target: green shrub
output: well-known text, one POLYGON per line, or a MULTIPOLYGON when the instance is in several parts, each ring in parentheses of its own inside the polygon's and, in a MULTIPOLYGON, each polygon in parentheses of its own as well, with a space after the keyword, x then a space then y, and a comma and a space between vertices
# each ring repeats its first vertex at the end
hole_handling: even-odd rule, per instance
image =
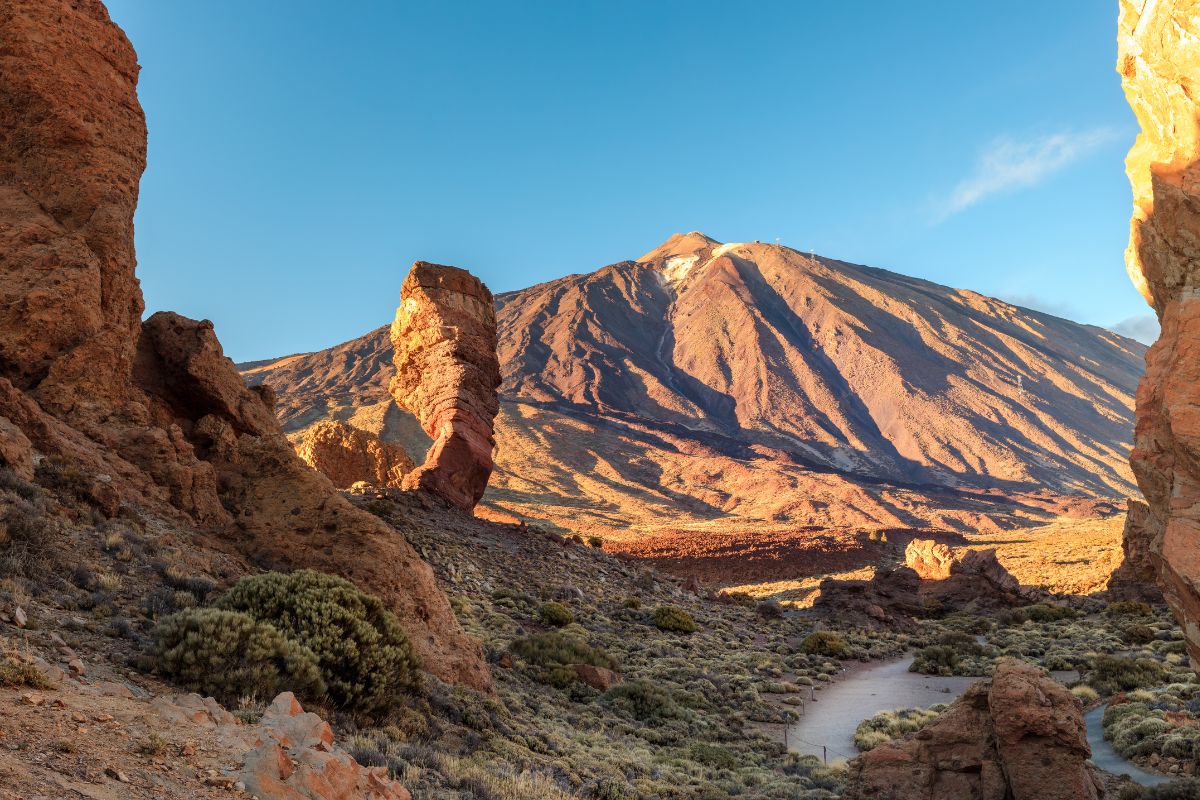
POLYGON ((931 645, 920 650, 909 667, 909 671, 923 674, 947 676, 954 675, 961 661, 960 653, 951 645, 931 645))
POLYGON ((835 658, 841 658, 847 655, 849 647, 846 641, 841 634, 831 631, 817 631, 806 637, 800 645, 800 650, 805 653, 835 658))
POLYGON ((638 597, 632 596, 628 596, 624 598, 622 605, 628 609, 637 610, 641 608, 641 601, 638 597))
POLYGON ((602 650, 590 646, 584 642, 555 631, 526 636, 511 643, 510 650, 536 668, 534 676, 539 682, 562 689, 568 688, 577 681, 577 675, 572 665, 583 664, 612 669, 616 669, 617 663, 602 650))
POLYGON ((1099 655, 1094 659, 1092 669, 1086 676, 1086 683, 1102 694, 1107 695, 1122 691, 1153 687, 1161 684, 1167 679, 1167 671, 1160 663, 1152 659, 1099 655))
POLYGON ((1109 604, 1105 610, 1105 613, 1111 616, 1149 616, 1153 613, 1150 606, 1144 602, 1131 600, 1127 600, 1109 604))
POLYGON ((597 536, 591 536, 587 538, 587 543, 592 547, 598 549, 602 549, 604 541, 601 537, 597 536))
POLYGON ((1133 624, 1125 628, 1123 632, 1123 636, 1126 641, 1132 644, 1146 644, 1152 641, 1156 638, 1156 631, 1152 628, 1143 624, 1133 624))
POLYGON ((735 754, 725 748, 718 745, 698 741, 691 744, 690 753, 692 759, 707 766, 717 769, 731 770, 737 767, 739 762, 735 754))
POLYGON ((394 615, 376 597, 364 593, 346 579, 310 570, 303 570, 289 574, 271 573, 244 578, 219 600, 218 606, 224 610, 243 612, 258 621, 269 624, 314 655, 331 701, 348 710, 370 715, 383 712, 393 705, 398 694, 415 690, 421 684, 418 659, 394 615))
POLYGON ((1014 613, 1019 621, 1031 621, 1042 624, 1078 618, 1080 613, 1068 607, 1045 603, 1040 603, 1017 609, 1014 613))
POLYGON ((163 619, 153 630, 157 669, 182 688, 213 696, 224 702, 235 702, 245 697, 269 699, 285 689, 308 699, 318 698, 326 691, 315 658, 310 650, 288 639, 275 628, 244 613, 213 608, 187 609, 163 619))
POLYGON ((538 610, 538 617, 546 624, 555 627, 562 627, 572 623, 574 619, 572 612, 567 606, 559 602, 551 601, 542 604, 538 610))
POLYGON ((684 633, 691 633, 697 630, 697 624, 689 613, 675 606, 664 605, 656 608, 652 615, 652 622, 659 630, 684 633))
POLYGON ((608 690, 605 694, 605 700, 628 711, 634 717, 642 721, 649 721, 682 717, 684 713, 682 708, 677 704, 670 693, 649 681, 643 680, 624 682, 608 690))

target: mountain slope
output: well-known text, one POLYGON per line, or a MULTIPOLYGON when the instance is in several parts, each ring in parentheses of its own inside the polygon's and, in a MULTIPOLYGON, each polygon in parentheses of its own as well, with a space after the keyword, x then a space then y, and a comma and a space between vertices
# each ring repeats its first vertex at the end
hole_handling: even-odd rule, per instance
MULTIPOLYGON (((1127 463, 1135 389, 1145 348, 1116 334, 929 282, 760 243, 723 245, 698 233, 675 236, 643 257, 497 297, 500 359, 504 373, 496 471, 487 499, 493 507, 630 542, 629 549, 683 548, 675 533, 720 535, 807 528, 1008 527, 1092 506, 1082 498, 1118 498, 1133 490, 1127 463)), ((338 417, 419 450, 423 445, 410 419, 392 405, 385 389, 391 361, 385 328, 327 351, 247 365, 246 379, 275 386, 284 427, 295 432, 322 417, 338 417)))

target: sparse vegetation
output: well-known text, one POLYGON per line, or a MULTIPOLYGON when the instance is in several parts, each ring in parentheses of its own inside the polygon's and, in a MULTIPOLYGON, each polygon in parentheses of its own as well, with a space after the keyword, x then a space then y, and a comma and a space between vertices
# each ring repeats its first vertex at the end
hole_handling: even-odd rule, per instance
POLYGON ((935 719, 948 706, 939 704, 926 709, 912 708, 881 712, 870 718, 862 721, 857 727, 853 737, 856 748, 861 752, 870 750, 890 740, 904 736, 920 729, 935 719))

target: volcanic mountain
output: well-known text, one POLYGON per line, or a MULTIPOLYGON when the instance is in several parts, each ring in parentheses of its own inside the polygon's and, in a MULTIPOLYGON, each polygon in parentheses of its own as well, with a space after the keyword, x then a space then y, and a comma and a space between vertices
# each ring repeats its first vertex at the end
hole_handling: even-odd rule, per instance
MULTIPOLYGON (((696 232, 675 235, 643 257, 498 296, 499 351, 504 380, 497 429, 497 466, 484 506, 496 511, 603 536, 623 548, 654 556, 720 545, 756 551, 818 528, 831 538, 873 529, 993 530, 1106 509, 1134 489, 1128 465, 1135 390, 1146 348, 1112 332, 926 281, 759 242, 723 244, 696 232)), ((241 365, 247 381, 274 386, 285 431, 298 432, 321 418, 340 419, 405 445, 418 461, 427 441, 412 418, 394 406, 387 392, 392 356, 386 327, 325 351, 241 365)))

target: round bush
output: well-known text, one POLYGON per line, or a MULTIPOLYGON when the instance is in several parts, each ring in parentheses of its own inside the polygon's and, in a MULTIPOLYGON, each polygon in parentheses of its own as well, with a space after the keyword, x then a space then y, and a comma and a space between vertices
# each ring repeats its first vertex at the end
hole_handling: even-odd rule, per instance
POLYGON ((667 605, 657 607, 652 614, 652 623, 661 630, 673 632, 692 633, 697 629, 697 624, 689 613, 677 607, 667 605))
POLYGON ((220 608, 244 613, 279 630, 285 636, 313 652, 331 701, 348 710, 370 715, 388 710, 397 694, 413 691, 420 686, 419 662, 394 615, 375 597, 365 593, 343 578, 309 570, 286 574, 270 573, 244 578, 218 602, 220 608))
POLYGON ((558 602, 550 601, 541 605, 538 610, 538 614, 543 623, 555 627, 562 627, 570 624, 575 620, 571 611, 566 605, 558 602))
POLYGON ((819 655, 835 658, 841 658, 847 654, 849 647, 844 638, 838 633, 830 631, 818 631, 811 634, 804 639, 800 646, 801 651, 808 654, 819 655))
POLYGON ((224 702, 235 702, 247 697, 269 700, 281 691, 291 691, 302 697, 313 699, 321 697, 325 689, 314 655, 310 650, 287 639, 278 630, 243 613, 213 608, 192 608, 165 618, 152 630, 158 669, 180 687, 215 697, 224 702))

